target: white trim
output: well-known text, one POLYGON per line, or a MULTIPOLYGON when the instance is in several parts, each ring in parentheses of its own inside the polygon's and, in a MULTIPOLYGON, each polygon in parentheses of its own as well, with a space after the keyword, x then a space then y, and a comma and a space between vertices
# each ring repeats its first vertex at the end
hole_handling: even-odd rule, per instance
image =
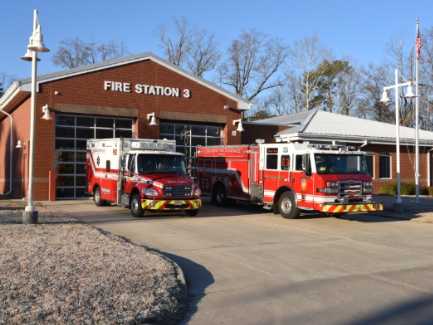
POLYGON ((430 173, 432 161, 431 162, 431 157, 433 153, 433 149, 431 149, 427 151, 427 183, 428 187, 430 187, 432 186, 431 181, 431 177, 430 173))

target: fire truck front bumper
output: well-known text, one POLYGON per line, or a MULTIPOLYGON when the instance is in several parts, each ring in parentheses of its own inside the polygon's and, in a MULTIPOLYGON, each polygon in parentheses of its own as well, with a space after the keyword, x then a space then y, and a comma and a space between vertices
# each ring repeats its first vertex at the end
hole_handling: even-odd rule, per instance
POLYGON ((160 199, 162 200, 143 199, 141 205, 144 210, 161 211, 165 211, 188 210, 196 210, 202 207, 202 203, 201 199, 195 199, 173 200, 168 200, 160 199))
POLYGON ((326 204, 322 205, 321 210, 321 212, 328 213, 328 214, 347 213, 371 212, 379 211, 383 211, 383 204, 379 203, 357 203, 355 204, 326 204))

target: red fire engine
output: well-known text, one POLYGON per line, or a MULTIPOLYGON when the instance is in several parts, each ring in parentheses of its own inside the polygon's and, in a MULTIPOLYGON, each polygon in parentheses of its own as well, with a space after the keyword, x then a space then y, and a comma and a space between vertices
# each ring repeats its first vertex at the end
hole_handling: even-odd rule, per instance
POLYGON ((212 201, 218 205, 222 205, 229 199, 247 201, 269 208, 287 218, 296 218, 302 210, 316 211, 330 214, 340 214, 352 212, 366 212, 383 210, 383 205, 372 202, 372 182, 368 172, 366 153, 347 147, 316 145, 304 143, 284 143, 266 144, 260 143, 252 145, 197 147, 197 166, 196 171, 201 190, 212 197, 212 201))
POLYGON ((175 140, 131 139, 115 138, 117 139, 100 139, 87 141, 87 166, 88 192, 93 194, 94 201, 97 206, 112 203, 130 208, 132 215, 137 217, 142 216, 145 211, 183 211, 188 215, 193 216, 197 214, 201 204, 201 190, 186 173, 185 160, 183 154, 176 152, 175 140))

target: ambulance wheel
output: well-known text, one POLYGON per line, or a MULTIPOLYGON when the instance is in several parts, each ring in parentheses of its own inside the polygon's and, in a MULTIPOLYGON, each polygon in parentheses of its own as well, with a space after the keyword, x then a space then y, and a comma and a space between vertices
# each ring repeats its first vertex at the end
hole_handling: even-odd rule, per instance
POLYGON ((226 195, 226 191, 224 185, 220 184, 217 184, 214 189, 212 195, 212 201, 215 205, 219 206, 223 206, 227 201, 226 195))
POLYGON ((102 206, 106 205, 106 203, 105 201, 101 199, 101 191, 99 186, 96 186, 94 189, 93 195, 93 199, 96 206, 102 206))
POLYGON ((193 209, 195 210, 185 210, 185 214, 188 216, 193 217, 197 215, 199 211, 198 209, 193 209))
POLYGON ((144 212, 143 207, 142 209, 140 195, 137 193, 133 195, 131 199, 130 208, 131 215, 138 218, 143 216, 144 212))
POLYGON ((281 216, 285 218, 291 219, 295 218, 299 216, 299 209, 297 208, 293 193, 289 191, 285 191, 287 192, 282 193, 278 201, 278 210, 281 216))

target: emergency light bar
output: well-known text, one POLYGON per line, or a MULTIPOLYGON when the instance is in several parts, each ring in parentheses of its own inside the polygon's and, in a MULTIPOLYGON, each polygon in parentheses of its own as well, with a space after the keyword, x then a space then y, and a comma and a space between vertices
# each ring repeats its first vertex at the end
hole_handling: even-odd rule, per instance
MULTIPOLYGON (((146 150, 165 151, 176 152, 176 144, 175 140, 168 140, 164 139, 164 140, 142 139, 124 139, 125 142, 129 142, 130 143, 130 147, 131 149, 140 150, 146 150)), ((127 145, 127 143, 123 144, 127 145)))

